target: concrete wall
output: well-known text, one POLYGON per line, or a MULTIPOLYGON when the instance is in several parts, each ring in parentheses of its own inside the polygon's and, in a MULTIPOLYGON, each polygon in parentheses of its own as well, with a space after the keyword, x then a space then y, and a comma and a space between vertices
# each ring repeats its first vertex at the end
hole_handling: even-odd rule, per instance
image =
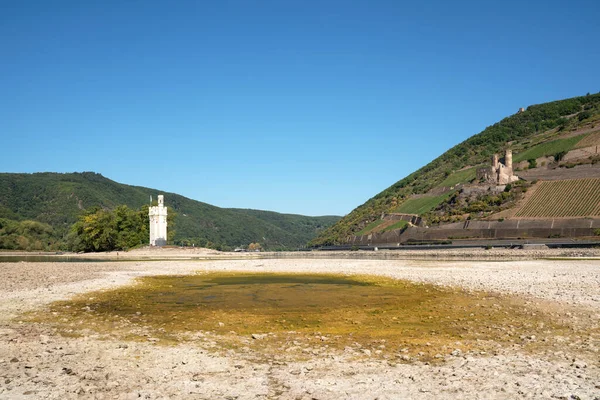
POLYGON ((579 237, 594 236, 594 230, 600 229, 600 218, 580 218, 578 219, 555 219, 537 220, 514 219, 500 221, 467 221, 428 228, 420 227, 410 227, 400 234, 400 230, 385 232, 386 233, 358 236, 349 238, 349 243, 357 245, 390 244, 402 243, 411 239, 416 240, 436 240, 470 238, 495 239, 537 238, 560 237, 579 237))
POLYGON ((411 223, 414 225, 421 225, 422 221, 421 216, 420 218, 418 215, 412 214, 392 213, 390 214, 386 214, 382 215, 382 219, 384 220, 391 221, 398 221, 403 220, 411 223))

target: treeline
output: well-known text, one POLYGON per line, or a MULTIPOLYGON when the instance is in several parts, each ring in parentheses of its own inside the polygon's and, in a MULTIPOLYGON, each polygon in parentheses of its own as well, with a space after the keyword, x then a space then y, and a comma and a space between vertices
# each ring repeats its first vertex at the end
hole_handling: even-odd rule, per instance
MULTIPOLYGON (((11 250, 38 251, 60 251, 87 252, 124 251, 147 245, 149 241, 149 224, 148 205, 144 205, 137 210, 121 205, 112 210, 99 207, 92 207, 82 212, 78 218, 65 235, 61 236, 50 225, 36 221, 16 221, 5 218, 0 218, 0 249, 11 250)), ((231 251, 237 248, 222 242, 213 242, 205 238, 200 237, 174 240, 176 231, 174 230, 176 213, 171 209, 167 217, 168 231, 167 242, 178 246, 210 248, 221 251, 231 251)), ((243 248, 249 251, 262 251, 262 245, 256 241, 243 248)), ((278 249, 274 250, 285 250, 285 248, 278 249)))
POLYGON ((0 248, 10 250, 45 251, 50 251, 59 250, 64 247, 62 241, 57 236, 54 230, 50 225, 35 221, 28 220, 24 221, 16 221, 4 218, 0 218, 0 248))
MULTIPOLYGON (((50 225, 35 221, 15 221, 0 217, 0 249, 34 251, 53 251, 96 252, 122 250, 127 250, 149 244, 149 227, 148 204, 137 210, 121 205, 112 210, 105 209, 98 207, 93 207, 83 212, 64 237, 59 237, 50 225)), ((172 242, 175 232, 173 228, 175 213, 171 212, 168 217, 169 231, 167 240, 172 242)))
POLYGON ((138 210, 133 210, 124 205, 111 210, 107 210, 95 207, 85 212, 72 227, 67 240, 69 250, 80 252, 94 252, 120 250, 126 250, 140 246, 149 242, 149 227, 148 206, 144 206, 138 210))

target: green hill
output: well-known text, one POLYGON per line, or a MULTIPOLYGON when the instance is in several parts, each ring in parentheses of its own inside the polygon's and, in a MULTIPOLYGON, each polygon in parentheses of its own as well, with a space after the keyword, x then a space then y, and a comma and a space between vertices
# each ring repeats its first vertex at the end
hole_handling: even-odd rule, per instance
POLYGON ((21 232, 31 232, 31 226, 22 222, 29 220, 41 223, 39 227, 47 237, 49 226, 53 231, 54 241, 59 244, 83 210, 95 206, 112 209, 121 204, 136 209, 149 202, 150 196, 165 194, 165 202, 170 212, 175 212, 175 244, 185 243, 218 248, 231 248, 257 241, 266 249, 294 249, 304 245, 320 231, 338 221, 339 217, 334 216, 312 217, 290 214, 281 214, 267 211, 220 208, 175 194, 149 188, 120 184, 93 172, 77 173, 40 173, 28 174, 0 173, 0 237, 10 231, 17 235, 21 232))
POLYGON ((598 142, 600 123, 600 94, 589 95, 542 104, 529 106, 526 110, 505 118, 452 148, 423 167, 397 182, 355 209, 337 223, 319 234, 310 244, 315 246, 345 243, 349 237, 364 232, 366 227, 373 226, 368 232, 378 231, 376 222, 385 213, 419 213, 428 224, 459 219, 470 212, 469 219, 484 216, 513 205, 527 188, 523 187, 501 196, 486 196, 466 205, 457 200, 457 185, 474 182, 477 168, 488 164, 493 153, 501 153, 506 149, 512 149, 517 170, 535 168, 538 160, 545 165, 548 156, 553 168, 571 168, 578 164, 599 162, 600 157, 587 154, 580 159, 566 163, 560 161, 570 150, 583 146, 578 143, 598 142))

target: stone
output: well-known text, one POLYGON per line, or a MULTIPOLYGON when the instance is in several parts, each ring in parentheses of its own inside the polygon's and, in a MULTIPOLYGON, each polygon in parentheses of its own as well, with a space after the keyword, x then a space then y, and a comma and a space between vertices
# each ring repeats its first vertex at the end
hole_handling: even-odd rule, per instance
POLYGON ((585 362, 577 360, 578 361, 574 361, 572 365, 573 366, 578 369, 583 369, 587 368, 587 364, 585 362))
POLYGON ((518 176, 513 175, 512 154, 512 150, 507 149, 505 153, 505 164, 500 163, 498 154, 494 154, 492 159, 491 166, 478 169, 476 177, 478 181, 483 181, 489 183, 500 185, 505 185, 519 180, 518 176))

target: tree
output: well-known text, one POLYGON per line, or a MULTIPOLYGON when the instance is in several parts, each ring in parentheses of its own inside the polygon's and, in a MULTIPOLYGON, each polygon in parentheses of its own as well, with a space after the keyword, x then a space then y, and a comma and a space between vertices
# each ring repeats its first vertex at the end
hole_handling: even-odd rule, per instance
POLYGON ((28 220, 24 221, 15 221, 3 218, 0 218, 0 249, 23 250, 54 250, 58 249, 57 237, 52 227, 41 222, 28 220))
POLYGON ((566 151, 561 151, 557 153, 554 156, 555 161, 561 161, 567 153, 566 151))
POLYGON ((262 245, 261 247, 260 243, 256 242, 257 243, 250 243, 248 247, 248 250, 251 251, 261 251, 262 249, 262 245))
POLYGON ((149 242, 148 224, 149 226, 148 209, 146 205, 137 211, 129 209, 126 205, 122 205, 113 210, 106 210, 95 207, 86 211, 72 227, 69 237, 69 243, 72 250, 77 251, 94 252, 120 250, 126 250, 149 242))

